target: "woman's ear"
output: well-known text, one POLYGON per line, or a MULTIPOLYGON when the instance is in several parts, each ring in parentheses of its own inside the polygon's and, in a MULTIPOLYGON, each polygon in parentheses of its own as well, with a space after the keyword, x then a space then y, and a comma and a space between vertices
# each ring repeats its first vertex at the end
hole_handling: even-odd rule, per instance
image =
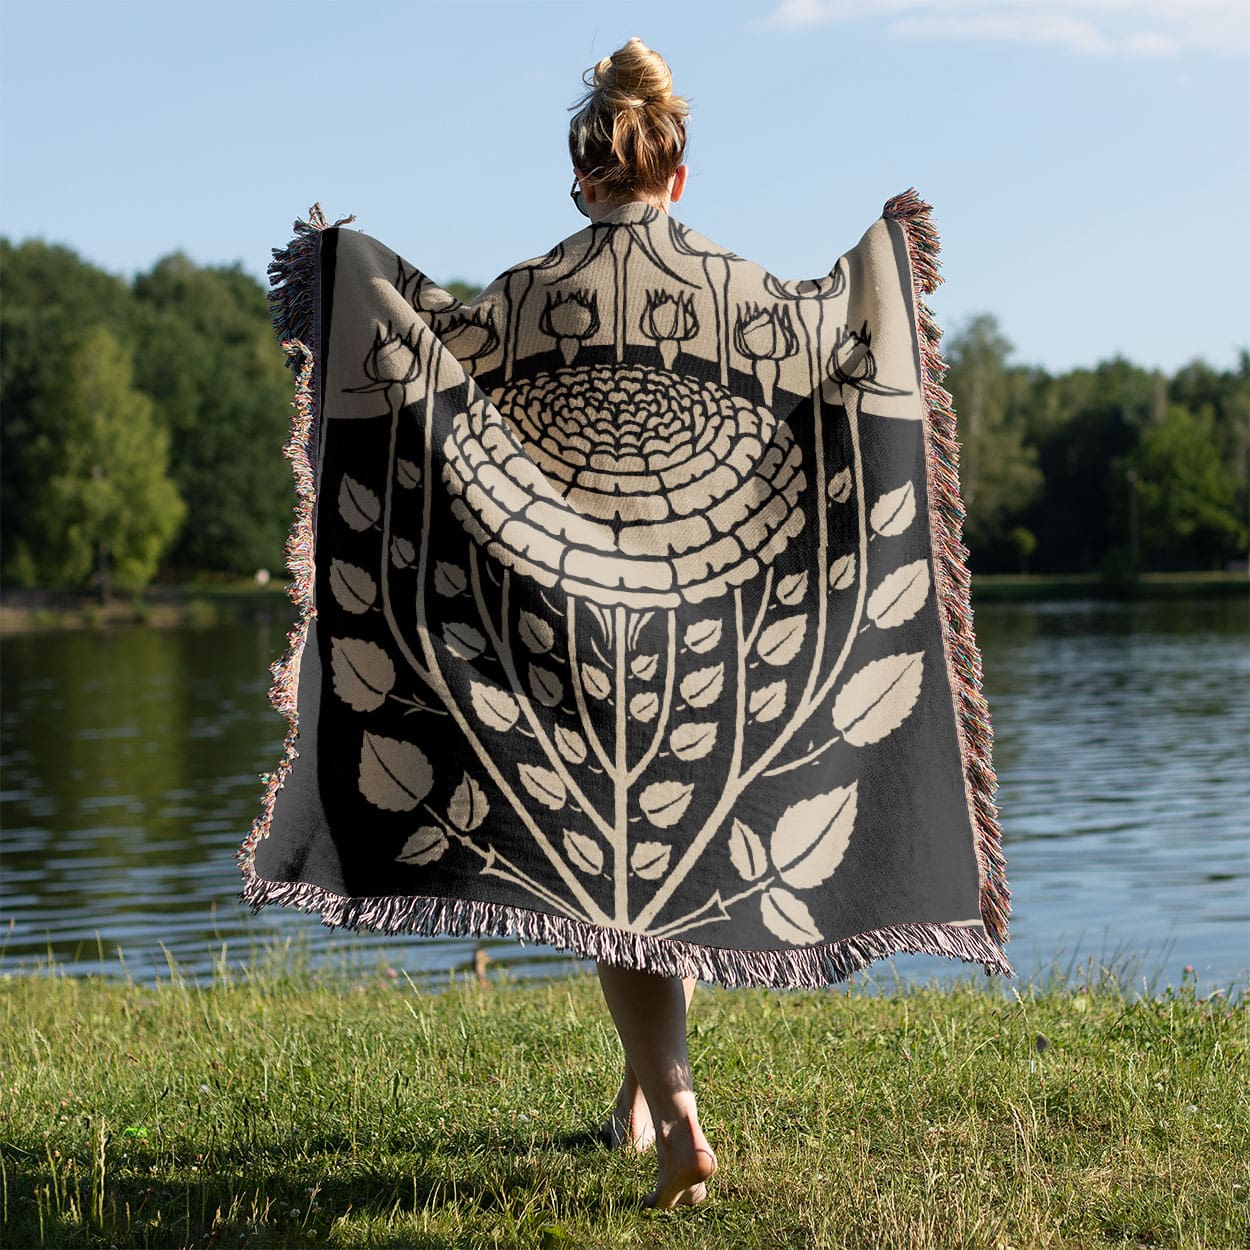
POLYGON ((676 202, 680 199, 685 187, 688 171, 688 165, 680 164, 673 175, 669 197, 670 201, 676 202))

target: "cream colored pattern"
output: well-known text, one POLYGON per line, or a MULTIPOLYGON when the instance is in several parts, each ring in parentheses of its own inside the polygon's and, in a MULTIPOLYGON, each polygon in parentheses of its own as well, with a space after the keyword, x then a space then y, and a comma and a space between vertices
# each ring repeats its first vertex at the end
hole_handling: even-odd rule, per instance
POLYGON ((636 365, 564 369, 513 385, 495 397, 505 427, 481 399, 457 416, 444 447, 444 481, 455 496, 453 514, 488 554, 517 573, 606 607, 667 608, 716 598, 760 575, 805 525, 798 500, 807 482, 791 431, 768 411, 719 387, 636 365))

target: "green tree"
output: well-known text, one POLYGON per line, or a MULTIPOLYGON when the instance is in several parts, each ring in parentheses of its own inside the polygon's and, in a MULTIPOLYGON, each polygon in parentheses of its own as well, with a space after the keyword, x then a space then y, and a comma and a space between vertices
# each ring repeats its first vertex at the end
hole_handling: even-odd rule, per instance
POLYGON ((33 551, 43 540, 32 528, 43 482, 31 459, 40 434, 35 411, 36 398, 53 382, 64 361, 64 348, 95 326, 108 325, 124 344, 133 344, 133 299, 126 282, 87 263, 69 249, 30 239, 16 246, 0 238, 0 274, 4 293, 0 305, 0 462, 0 572, 6 581, 29 584, 36 580, 33 551))
POLYGON ((480 285, 473 284, 461 279, 455 279, 446 283, 444 288, 447 292, 460 301, 468 303, 476 299, 483 289, 480 285))
POLYGON ((1198 360, 1180 369, 1167 388, 1171 400, 1184 406, 1201 421, 1210 423, 1211 436, 1219 450, 1220 456, 1236 483, 1235 514, 1243 518, 1250 514, 1250 352, 1242 349, 1235 370, 1217 371, 1198 360))
POLYGON ((1128 478, 1129 458, 1150 420, 1162 415, 1163 377, 1116 357, 1091 370, 1079 369, 1039 383, 1030 420, 1045 487, 1020 520, 1039 539, 1034 568, 1057 572, 1090 572, 1104 568, 1112 558, 1121 571, 1131 571, 1131 497, 1128 478))
POLYGON ((965 536, 980 565, 992 560, 995 551, 1015 552, 1005 537, 1006 523, 1028 505, 1043 487, 1035 449, 1027 443, 1024 416, 1030 393, 1029 372, 1006 365, 1013 346, 1001 333, 994 317, 984 314, 976 317, 951 339, 946 351, 949 367, 944 385, 953 393, 961 443, 960 467, 961 491, 967 510, 965 536))
POLYGON ((1028 528, 1021 526, 1015 526, 1009 532, 1006 540, 1019 559, 1019 570, 1021 574, 1028 574, 1028 560, 1036 549, 1037 543, 1035 535, 1028 528))
POLYGON ((290 431, 292 381, 273 333, 264 289, 237 266, 204 269, 179 254, 162 259, 149 273, 136 278, 135 293, 142 332, 136 358, 137 383, 156 399, 158 414, 171 435, 171 473, 189 509, 188 519, 170 560, 179 568, 249 573, 258 568, 278 568, 291 518, 293 495, 290 466, 280 453, 290 431))
POLYGON ((1231 556, 1243 554, 1248 532, 1235 508, 1237 482, 1233 469, 1225 462, 1214 439, 1211 420, 1197 417, 1182 405, 1171 404, 1161 422, 1147 430, 1130 460, 1136 477, 1141 548, 1148 562, 1160 567, 1186 567, 1198 562, 1215 567, 1231 556))
POLYGON ((86 584, 94 576, 105 599, 114 587, 136 590, 146 587, 181 523, 185 508, 167 474, 168 436, 154 421, 152 399, 134 388, 132 356, 106 328, 96 326, 75 342, 36 397, 33 407, 38 434, 31 456, 38 486, 33 510, 32 553, 35 568, 44 582, 86 584))

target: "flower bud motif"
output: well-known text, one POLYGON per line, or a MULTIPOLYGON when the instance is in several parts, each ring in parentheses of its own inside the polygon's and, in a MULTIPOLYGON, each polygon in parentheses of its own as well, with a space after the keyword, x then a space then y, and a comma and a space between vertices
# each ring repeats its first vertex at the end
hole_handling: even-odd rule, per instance
POLYGON ((827 365, 827 374, 833 382, 854 388, 862 392, 880 395, 900 395, 908 392, 876 383, 877 364, 871 349, 871 335, 866 320, 857 333, 848 326, 839 327, 827 365))
POLYGON ((761 387, 764 405, 771 408, 775 388, 779 375, 779 362, 798 353, 799 344, 792 325, 789 308, 776 304, 767 309, 749 303, 739 306, 734 332, 734 343, 739 353, 753 361, 755 373, 761 387))
POLYGON ((694 307, 693 295, 681 296, 657 289, 648 291, 646 304, 639 322, 640 331, 646 337, 657 343, 666 367, 671 370, 677 354, 678 344, 694 338, 699 331, 699 322, 694 307))
POLYGON ((472 364, 491 354, 498 347, 499 339, 494 320, 494 308, 469 312, 460 311, 438 321, 437 332, 442 342, 457 358, 462 364, 472 364))
POLYGON ((739 307, 734 333, 734 344, 740 354, 755 361, 768 360, 779 361, 796 354, 800 345, 793 329, 789 309, 776 304, 767 309, 749 303, 739 307))
POLYGON ((538 322, 542 332, 558 340, 566 364, 571 365, 582 342, 594 336, 600 328, 597 293, 584 288, 578 288, 549 297, 538 322))
POLYGON ((374 392, 384 390, 391 383, 403 385, 416 379, 420 372, 415 333, 405 334, 396 332, 388 321, 385 331, 380 327, 376 328, 373 344, 362 365, 363 371, 373 385, 350 388, 354 392, 374 392))
POLYGON ((835 344, 829 360, 828 371, 830 377, 843 384, 854 385, 862 381, 871 381, 876 376, 876 363, 871 350, 871 334, 865 322, 858 333, 847 326, 838 328, 835 344))

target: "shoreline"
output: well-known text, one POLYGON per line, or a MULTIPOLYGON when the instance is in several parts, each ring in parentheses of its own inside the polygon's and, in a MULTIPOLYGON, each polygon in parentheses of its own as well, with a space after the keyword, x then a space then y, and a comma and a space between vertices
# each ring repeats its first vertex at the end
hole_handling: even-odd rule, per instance
MULTIPOLYGON (((275 580, 262 587, 251 581, 157 585, 138 596, 118 596, 105 605, 89 592, 78 590, 0 589, 0 637, 40 632, 142 626, 162 628, 205 628, 228 622, 272 620, 294 621, 295 609, 287 594, 287 583, 275 580)), ((1245 571, 1148 573, 1131 582, 1111 582, 1096 574, 1062 575, 1040 574, 979 574, 972 578, 973 608, 983 603, 1091 599, 1115 601, 1243 597, 1250 591, 1250 582, 1245 571)))

